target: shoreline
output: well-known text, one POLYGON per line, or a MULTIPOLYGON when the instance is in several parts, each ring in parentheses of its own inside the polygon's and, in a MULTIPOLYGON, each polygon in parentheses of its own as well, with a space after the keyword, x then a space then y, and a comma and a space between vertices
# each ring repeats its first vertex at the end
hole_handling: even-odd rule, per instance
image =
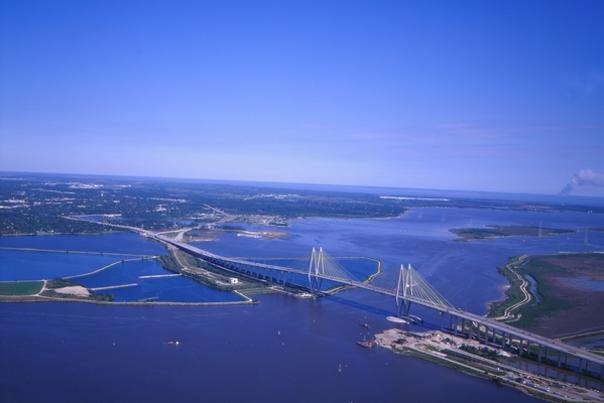
POLYGON ((395 354, 415 357, 473 376, 511 387, 531 396, 554 402, 604 402, 604 396, 602 392, 578 385, 574 383, 569 383, 530 372, 510 364, 507 360, 515 357, 495 347, 486 345, 480 342, 458 337, 449 333, 435 330, 419 333, 394 328, 386 330, 375 335, 375 343, 380 347, 389 350, 395 354))
POLYGON ((498 272, 506 279, 507 284, 502 285, 503 297, 499 299, 488 302, 486 317, 490 317, 498 321, 507 322, 517 321, 522 317, 522 313, 513 314, 514 311, 520 310, 524 306, 531 303, 535 297, 529 287, 531 283, 518 271, 514 269, 523 264, 529 259, 529 255, 522 255, 509 257, 506 263, 498 268, 498 272), (497 310, 503 308, 499 316, 495 316, 497 310), (518 293, 522 294, 521 300, 518 293))
POLYGON ((30 252, 51 253, 74 254, 90 255, 109 256, 133 257, 146 258, 157 258, 157 255, 138 254, 128 253, 111 252, 91 251, 69 250, 37 248, 21 247, 6 247, 0 246, 0 251, 11 251, 30 252))
POLYGON ((126 233, 130 231, 124 230, 117 230, 113 230, 103 231, 79 232, 61 232, 25 233, 0 234, 0 238, 5 237, 23 237, 44 236, 67 235, 102 235, 114 233, 126 233))
POLYGON ((499 273, 506 278, 507 283, 504 287, 504 297, 489 303, 487 317, 507 323, 515 322, 517 327, 541 331, 548 335, 580 333, 603 327, 604 322, 599 314, 598 307, 604 300, 604 295, 600 289, 591 286, 573 285, 572 280, 592 276, 597 281, 604 281, 600 270, 604 257, 601 253, 590 251, 564 252, 515 256, 508 258, 507 262, 498 268, 499 273))
POLYGON ((252 299, 240 293, 236 293, 246 299, 239 301, 216 301, 194 302, 159 301, 109 301, 89 299, 79 298, 61 298, 44 296, 40 295, 18 296, 0 296, 0 303, 28 303, 33 302, 37 303, 52 302, 61 302, 70 303, 75 302, 101 305, 148 306, 212 306, 229 305, 252 304, 257 304, 261 302, 252 299))

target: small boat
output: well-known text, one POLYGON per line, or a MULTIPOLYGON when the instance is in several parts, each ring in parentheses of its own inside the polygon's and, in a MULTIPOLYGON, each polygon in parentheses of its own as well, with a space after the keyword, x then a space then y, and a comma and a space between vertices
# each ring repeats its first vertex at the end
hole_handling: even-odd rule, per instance
POLYGON ((180 341, 176 340, 178 341, 169 341, 165 342, 166 345, 173 346, 179 346, 181 344, 180 341))
POLYGON ((386 319, 390 322, 400 324, 407 324, 411 323, 409 321, 402 318, 397 317, 393 316, 388 316, 386 319))
POLYGON ((374 341, 372 340, 364 340, 362 341, 357 341, 357 345, 358 345, 364 348, 372 348, 374 345, 374 341))

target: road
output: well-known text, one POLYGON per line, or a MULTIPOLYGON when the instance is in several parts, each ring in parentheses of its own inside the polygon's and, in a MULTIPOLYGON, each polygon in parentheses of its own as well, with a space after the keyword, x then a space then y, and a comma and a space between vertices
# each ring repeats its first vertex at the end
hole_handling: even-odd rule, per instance
POLYGON ((507 267, 518 279, 520 282, 519 290, 523 293, 523 299, 520 301, 506 308, 501 316, 492 319, 500 321, 506 321, 509 323, 519 320, 521 316, 519 315, 514 315, 513 312, 523 306, 531 302, 533 297, 531 293, 527 289, 529 282, 517 271, 513 268, 523 263, 528 257, 525 255, 519 257, 517 262, 508 264, 507 267))

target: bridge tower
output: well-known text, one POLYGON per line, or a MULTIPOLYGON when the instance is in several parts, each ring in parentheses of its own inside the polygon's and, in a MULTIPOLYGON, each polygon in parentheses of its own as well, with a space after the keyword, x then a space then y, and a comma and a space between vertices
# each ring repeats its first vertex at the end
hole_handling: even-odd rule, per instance
POLYGON ((325 254, 323 248, 320 246, 318 250, 313 247, 312 250, 309 264, 308 273, 309 287, 311 291, 315 292, 320 290, 322 284, 322 280, 321 275, 325 275, 325 254))
POLYGON ((395 299, 399 315, 408 315, 411 304, 414 301, 424 305, 433 306, 436 310, 453 306, 433 288, 417 273, 410 264, 406 267, 401 264, 396 290, 395 299))
POLYGON ((401 263, 397 285, 395 300, 398 311, 398 315, 400 316, 409 314, 411 303, 407 298, 408 293, 411 286, 410 281, 410 271, 411 267, 409 263, 409 269, 405 269, 404 265, 401 263))

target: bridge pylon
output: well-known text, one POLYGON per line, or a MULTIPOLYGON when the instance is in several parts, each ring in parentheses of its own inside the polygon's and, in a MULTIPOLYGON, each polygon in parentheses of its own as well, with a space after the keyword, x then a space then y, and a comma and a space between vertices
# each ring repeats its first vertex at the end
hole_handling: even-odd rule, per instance
POLYGON ((437 308, 441 308, 452 307, 452 305, 433 288, 417 273, 410 264, 406 267, 402 264, 400 268, 395 297, 397 306, 399 309, 399 315, 408 315, 412 301, 433 306, 437 308))
POLYGON ((320 291, 322 283, 322 279, 320 276, 325 274, 325 254, 322 246, 317 249, 313 247, 312 250, 309 264, 308 273, 309 287, 312 292, 320 291))
POLYGON ((411 302, 406 298, 408 294, 410 286, 410 274, 411 266, 409 263, 409 268, 407 269, 401 264, 398 277, 396 293, 395 300, 398 312, 398 316, 408 315, 411 306, 411 302))

